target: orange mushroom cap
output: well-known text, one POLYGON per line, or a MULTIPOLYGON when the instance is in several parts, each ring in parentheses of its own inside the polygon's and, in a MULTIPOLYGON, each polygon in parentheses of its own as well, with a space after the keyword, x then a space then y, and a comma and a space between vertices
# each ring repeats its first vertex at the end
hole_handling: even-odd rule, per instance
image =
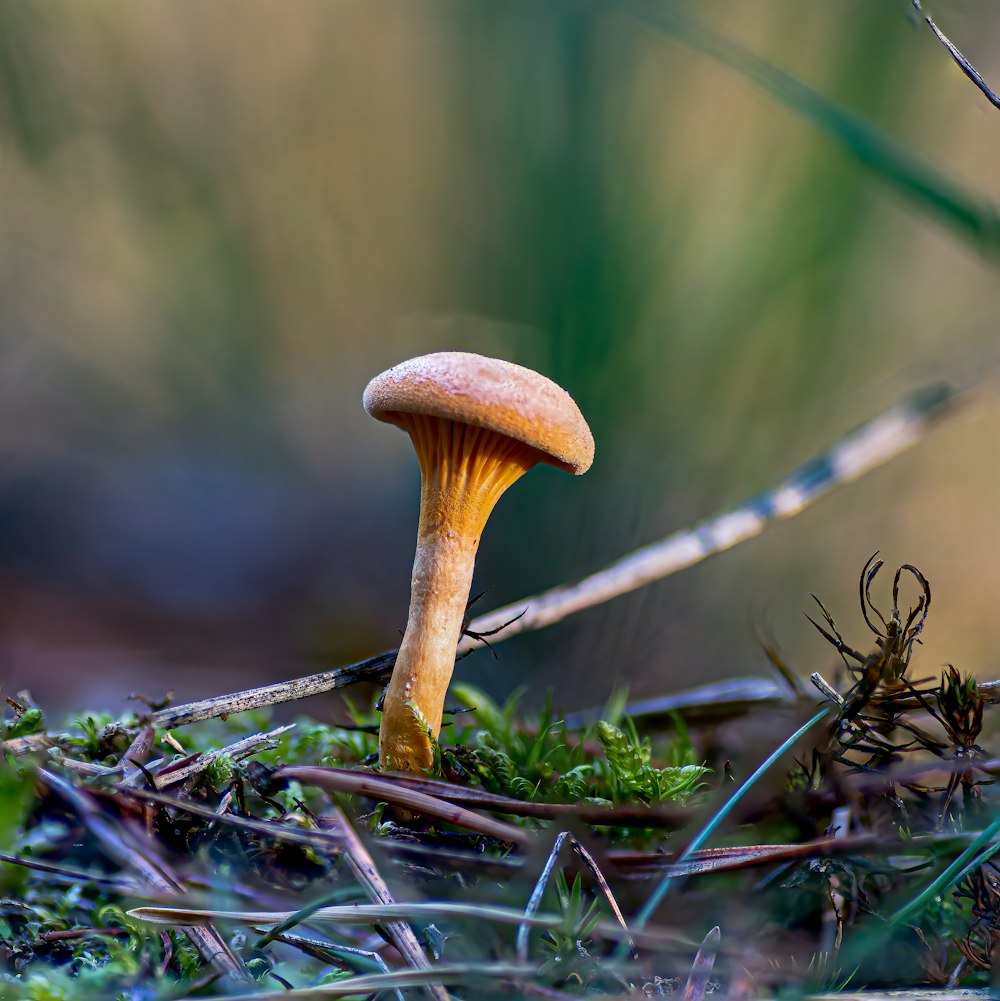
POLYGON ((594 438, 577 405, 567 392, 546 377, 514 363, 465 352, 440 352, 409 359, 373 378, 363 396, 364 407, 371 416, 388 423, 401 424, 398 414, 412 414, 447 419, 493 431, 530 446, 541 453, 540 460, 579 475, 590 469, 594 455, 594 438))

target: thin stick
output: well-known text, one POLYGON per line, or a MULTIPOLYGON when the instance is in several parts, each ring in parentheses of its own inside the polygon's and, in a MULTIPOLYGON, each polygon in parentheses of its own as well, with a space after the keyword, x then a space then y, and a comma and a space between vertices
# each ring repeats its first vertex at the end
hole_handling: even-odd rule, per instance
POLYGON ((280 767, 271 774, 275 781, 287 779, 337 792, 347 792, 382 800, 477 832, 504 842, 526 846, 534 841, 529 832, 510 824, 490 818, 430 795, 403 787, 370 774, 345 770, 330 770, 319 767, 292 767, 280 767))
POLYGON ((599 867, 596 860, 583 844, 574 837, 570 836, 570 840, 573 848, 586 864, 604 895, 612 912, 624 931, 630 948, 631 957, 634 961, 640 959, 634 942, 631 937, 625 917, 619 906, 611 888, 599 867))
POLYGON ((927 24, 938 39, 944 46, 962 71, 986 97, 994 107, 1000 108, 1000 98, 986 83, 984 79, 971 63, 963 54, 939 28, 930 16, 925 14, 920 0, 911 0, 914 9, 922 14, 927 24))
POLYGON ((428 795, 444 802, 501 813, 543 819, 550 819, 568 816, 603 825, 663 827, 674 829, 682 827, 689 819, 689 811, 677 806, 653 806, 633 805, 617 807, 582 803, 551 803, 521 800, 492 793, 472 787, 458 785, 437 779, 392 772, 375 775, 369 772, 333 766, 319 766, 326 775, 344 776, 349 791, 366 792, 361 784, 371 778, 378 782, 428 795))
MULTIPOLYGON (((334 804, 331 812, 337 821, 337 830, 344 842, 344 857, 356 878, 364 888, 367 894, 376 904, 392 905, 395 901, 370 854, 341 809, 334 804)), ((386 933, 413 971, 428 971, 431 965, 407 919, 388 922, 384 925, 386 933)), ((425 981, 427 993, 437 1001, 450 1001, 450 994, 439 980, 425 981)))
POLYGON ((526 963, 528 959, 528 937, 532 919, 536 915, 560 850, 567 840, 588 867, 602 891, 615 917, 623 931, 633 960, 638 960, 638 952, 629 931, 625 918, 609 885, 593 856, 576 838, 564 831, 558 834, 541 873, 534 887, 524 913, 524 919, 518 929, 515 941, 518 962, 526 963))
MULTIPOLYGON (((354 904, 323 907, 308 915, 309 924, 374 925, 394 920, 431 921, 453 918, 487 921, 508 925, 519 925, 526 921, 533 927, 549 929, 562 927, 566 922, 563 914, 537 914, 527 919, 519 909, 495 905, 440 900, 386 904, 354 904)), ((253 925, 274 924, 298 916, 299 911, 261 911, 204 909, 159 905, 140 906, 127 912, 129 917, 155 925, 172 926, 179 924, 195 925, 221 921, 253 925)), ((695 941, 664 927, 650 927, 634 936, 643 945, 661 948, 668 944, 688 950, 694 947, 695 941)), ((633 936, 616 922, 601 919, 593 928, 592 935, 613 941, 627 941, 633 936)))
POLYGON ((214 822, 263 835, 284 842, 304 845, 319 851, 340 852, 343 847, 341 839, 331 832, 323 830, 305 830, 289 826, 273 821, 266 821, 229 813, 218 813, 217 809, 189 800, 180 799, 147 789, 130 787, 119 789, 121 795, 154 803, 214 822))
POLYGON ((826 700, 841 708, 844 706, 844 699, 817 671, 810 675, 810 682, 819 690, 826 700))
POLYGON ((259 732, 228 745, 203 754, 192 760, 174 767, 168 766, 156 773, 153 778, 157 790, 182 782, 194 775, 206 770, 223 755, 229 755, 235 760, 240 760, 261 750, 277 747, 279 742, 275 739, 295 727, 294 723, 279 727, 267 732, 259 732))
POLYGON ((139 885, 126 877, 118 877, 105 874, 67 868, 49 864, 33 859, 24 858, 20 856, 0 853, 0 862, 22 866, 29 869, 49 874, 55 878, 73 882, 91 882, 97 885, 103 885, 115 888, 124 893, 136 893, 139 885))
MULTIPOLYGON (((819 496, 876 468, 917 443, 943 404, 941 389, 933 397, 928 390, 908 397, 846 437, 796 471, 765 494, 736 509, 717 516, 692 529, 683 530, 637 550, 582 580, 497 609, 471 623, 469 632, 490 633, 491 645, 522 632, 545 628, 577 612, 608 601, 687 568, 760 534, 770 523, 796 515, 819 496)), ((466 634, 458 645, 458 655, 475 648, 476 640, 466 634)), ((944 399, 952 400, 951 390, 944 399)))
MULTIPOLYGON (((322 985, 293 989, 284 991, 196 998, 192 996, 183 997, 180 1001, 293 1001, 300 998, 336 998, 374 994, 393 989, 431 984, 436 974, 434 970, 404 970, 386 974, 366 974, 322 985)), ((488 981, 495 983, 505 978, 517 979, 532 978, 538 972, 532 967, 525 967, 508 964, 482 964, 470 963, 441 966, 439 971, 451 981, 464 983, 488 981)), ((553 996, 570 999, 575 995, 557 994, 553 996)))
MULTIPOLYGON (((384 960, 377 952, 306 937, 286 932, 271 934, 272 939, 299 949, 307 955, 325 962, 330 962, 331 958, 341 963, 344 956, 367 959, 385 975, 392 972, 384 960)), ((401 990, 397 989, 393 993, 398 1001, 406 1001, 401 990)))
POLYGON ((538 911, 559 852, 569 835, 566 831, 559 833, 555 839, 545 864, 535 884, 524 912, 524 919, 519 926, 515 939, 516 955, 519 963, 526 964, 528 960, 528 950, 530 923, 538 911))
MULTIPOLYGON (((503 607, 474 620, 457 646, 458 656, 475 649, 480 642, 467 633, 488 633, 491 646, 520 633, 548 627, 575 613, 603 603, 676 573, 761 533, 772 522, 794 516, 819 497, 841 484, 853 481, 914 446, 957 398, 956 392, 946 385, 934 385, 918 390, 808 462, 768 492, 731 511, 715 517, 694 528, 677 532, 624 556, 607 567, 575 583, 561 586, 503 607)), ((168 729, 231 714, 308 697, 362 681, 377 682, 388 679, 398 651, 391 650, 355 664, 300 678, 161 710, 151 718, 155 726, 168 729)))
POLYGON ((153 724, 161 729, 168 729, 219 717, 225 717, 237 713, 305 698, 360 682, 377 682, 387 680, 394 665, 397 651, 391 650, 360 662, 316 674, 161 710, 152 717, 153 724))
POLYGON ((12 738, 5 741, 0 741, 0 755, 20 756, 37 751, 43 751, 58 745, 57 741, 47 733, 37 733, 24 737, 12 738))

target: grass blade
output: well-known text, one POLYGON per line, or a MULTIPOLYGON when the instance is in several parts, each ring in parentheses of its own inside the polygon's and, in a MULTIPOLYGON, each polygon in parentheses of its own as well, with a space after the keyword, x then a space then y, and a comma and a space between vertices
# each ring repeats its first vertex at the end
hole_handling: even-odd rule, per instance
POLYGON ((1000 214, 992 204, 972 194, 937 171, 878 128, 819 93, 789 74, 734 42, 716 34, 683 11, 678 4, 660 2, 654 7, 639 2, 626 8, 637 20, 668 35, 673 39, 724 64, 825 134, 918 209, 941 220, 973 247, 990 256, 1000 253, 1000 214))
MULTIPOLYGON (((789 737, 766 759, 721 807, 678 857, 676 862, 682 862, 701 847, 728 816, 745 795, 785 752, 791 748, 800 738, 832 712, 827 708, 820 711, 789 737)), ((673 874, 667 874, 659 883, 634 921, 632 929, 642 929, 663 900, 674 878, 673 874)))

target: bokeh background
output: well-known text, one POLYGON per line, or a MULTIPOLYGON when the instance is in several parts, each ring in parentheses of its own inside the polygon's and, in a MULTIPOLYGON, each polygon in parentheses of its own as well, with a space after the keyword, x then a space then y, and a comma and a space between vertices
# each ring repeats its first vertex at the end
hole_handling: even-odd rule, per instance
MULTIPOLYGON (((758 632, 777 638, 790 664, 804 674, 833 662, 802 616, 808 589, 823 595, 850 641, 867 642, 854 602, 857 574, 871 551, 922 567, 935 589, 922 663, 930 670, 947 660, 984 678, 1000 677, 995 630, 999 577, 996 370, 1000 116, 963 77, 905 0, 689 4, 534 0, 342 0, 74 3, 0 3, 0 681, 8 694, 27 688, 52 711, 124 707, 129 692, 198 698, 352 661, 394 645, 405 621, 418 489, 417 467, 405 436, 364 416, 359 397, 369 377, 403 358, 438 349, 479 350, 535 367, 568 387, 593 425, 598 460, 584 479, 538 469, 504 497, 484 537, 476 576, 484 610, 599 567, 625 551, 753 495, 915 386, 939 378, 984 385, 975 402, 907 455, 734 551, 633 595, 461 663, 458 676, 502 696, 527 683, 531 702, 551 687, 565 709, 600 703, 617 682, 646 697, 720 677, 765 672, 758 632), (688 13, 728 42, 773 64, 899 144, 900 162, 862 163, 845 144, 845 130, 790 107, 752 81, 732 49, 714 47, 675 19, 688 13), (931 198, 905 191, 897 172, 931 170, 931 198), (945 194, 973 207, 973 224, 942 203, 945 194)), ((931 12, 989 80, 1000 81, 1000 6, 993 0, 942 0, 931 12)))

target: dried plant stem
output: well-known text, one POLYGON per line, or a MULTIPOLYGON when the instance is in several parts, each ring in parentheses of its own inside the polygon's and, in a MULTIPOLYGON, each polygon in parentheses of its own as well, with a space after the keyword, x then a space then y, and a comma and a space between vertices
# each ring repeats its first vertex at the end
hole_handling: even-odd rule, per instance
POLYGON ((382 800, 412 811, 444 820, 448 822, 512 844, 528 845, 534 840, 530 832, 507 823, 490 818, 426 793, 405 788, 398 784, 367 773, 319 767, 292 767, 277 768, 272 776, 275 781, 286 779, 336 792, 347 792, 382 800))
MULTIPOLYGON (((383 991, 426 985, 435 978, 435 970, 404 970, 386 974, 367 974, 321 985, 280 991, 224 996, 197 999, 193 996, 187 996, 179 1001, 293 1001, 300 998, 335 998, 379 995, 383 991)), ((494 985, 506 979, 519 984, 521 980, 530 980, 536 973, 535 968, 506 964, 453 964, 440 967, 441 974, 453 982, 470 983, 487 981, 494 985)), ((545 996, 572 999, 575 995, 554 992, 545 996)), ((533 985, 525 983, 524 988, 529 991, 533 985)))
MULTIPOLYGON (((306 955, 329 964, 331 956, 341 961, 344 957, 365 959, 378 968, 381 973, 389 975, 392 971, 378 952, 334 943, 324 940, 313 939, 286 932, 268 932, 269 939, 290 945, 300 950, 306 955)), ((401 990, 397 989, 392 992, 397 1001, 406 1001, 401 990)))
POLYGON ((271 749, 279 745, 277 738, 293 728, 295 724, 290 724, 265 732, 258 732, 224 747, 199 755, 192 760, 163 768, 152 777, 157 790, 180 783, 207 769, 222 756, 229 755, 235 762, 263 749, 271 749))
MULTIPOLYGON (((337 831, 344 843, 344 856, 353 873, 375 904, 390 905, 396 903, 373 859, 341 809, 334 804, 331 811, 337 822, 337 831)), ((428 971, 431 965, 407 920, 388 921, 384 926, 386 933, 411 968, 416 971, 428 971)), ((449 1001, 450 994, 441 982, 423 980, 427 994, 438 1001, 449 1001)))
POLYGON ((580 842, 567 832, 563 831, 558 834, 541 873, 530 896, 524 915, 525 920, 519 925, 515 941, 518 962, 526 963, 528 959, 528 938, 531 926, 530 921, 537 913, 558 855, 563 845, 567 840, 589 868, 602 891, 615 917, 622 929, 633 960, 639 959, 635 943, 630 934, 625 918, 607 881, 593 856, 580 842))
MULTIPOLYGON (((491 644, 521 633, 548 627, 575 613, 603 603, 664 578, 760 534, 773 521, 793 517, 817 497, 836 486, 854 480, 918 443, 940 406, 940 398, 922 394, 907 398, 849 435, 763 495, 690 529, 682 530, 624 556, 607 567, 579 581, 503 607, 473 621, 468 632, 489 635, 491 644)), ((459 655, 475 648, 478 642, 467 634, 458 645, 459 655)))
MULTIPOLYGON (((518 926, 526 922, 533 927, 548 929, 564 927, 565 915, 545 913, 527 917, 518 909, 489 904, 469 903, 458 901, 425 901, 387 904, 354 904, 322 907, 308 915, 310 924, 370 925, 405 919, 418 922, 456 918, 518 926)), ((221 910, 152 905, 138 907, 127 912, 130 917, 156 925, 173 926, 180 924, 196 925, 219 921, 256 925, 282 923, 298 915, 298 911, 221 910)), ((601 920, 592 929, 591 936, 630 943, 632 939, 646 947, 663 949, 669 946, 685 950, 693 948, 696 942, 665 927, 648 927, 634 935, 615 921, 601 920)))
POLYGON ((306 698, 360 682, 377 682, 387 680, 394 664, 397 650, 391 650, 357 663, 304 677, 207 699, 161 710, 152 717, 153 724, 162 729, 168 729, 263 707, 306 698))
POLYGON ((524 921, 519 925, 515 940, 516 954, 519 963, 527 963, 528 957, 530 922, 535 916, 541 904, 548 881, 554 868, 557 857, 564 843, 569 836, 568 832, 559 832, 555 839, 544 866, 535 884, 524 912, 524 921))
POLYGON ((922 14, 927 25, 946 49, 963 72, 985 96, 995 108, 1000 109, 1000 98, 986 83, 983 77, 957 47, 940 29, 931 17, 924 12, 920 0, 911 0, 913 6, 916 11, 922 14))
POLYGON ((602 892, 615 918, 624 931, 625 939, 629 946, 631 959, 638 960, 639 956, 635 943, 630 934, 626 920, 622 911, 607 880, 600 869, 596 860, 586 847, 571 835, 570 840, 574 849, 588 867, 602 892))
MULTIPOLYGON (((577 612, 594 607, 666 577, 760 534, 770 523, 796 515, 815 499, 837 486, 856 479, 914 446, 956 398, 955 392, 945 385, 926 387, 885 411, 791 474, 771 490, 736 509, 717 516, 692 529, 681 530, 626 555, 605 568, 573 584, 564 585, 495 610, 474 620, 458 645, 458 656, 476 649, 482 641, 471 634, 487 635, 491 645, 516 635, 550 626, 577 612)), ((361 681, 378 682, 388 679, 398 651, 392 650, 349 666, 297 679, 165 709, 151 717, 155 726, 167 729, 222 716, 308 697, 361 681)))
POLYGON ((55 737, 46 733, 37 733, 25 737, 15 738, 0 742, 0 754, 17 757, 38 751, 44 751, 56 746, 58 743, 55 737))
MULTIPOLYGON (((355 769, 323 766, 323 773, 329 776, 345 776, 346 790, 373 795, 389 801, 386 794, 390 786, 425 794, 441 802, 507 814, 545 819, 571 817, 598 824, 636 825, 677 829, 685 825, 689 819, 688 811, 676 805, 648 806, 637 804, 617 806, 582 803, 552 803, 522 800, 495 794, 484 790, 431 778, 391 772, 377 775, 355 769), (364 787, 370 778, 385 785, 364 787)), ((397 805, 413 807, 413 801, 398 800, 397 805)), ((525 833, 521 828, 513 828, 509 834, 525 833)))

